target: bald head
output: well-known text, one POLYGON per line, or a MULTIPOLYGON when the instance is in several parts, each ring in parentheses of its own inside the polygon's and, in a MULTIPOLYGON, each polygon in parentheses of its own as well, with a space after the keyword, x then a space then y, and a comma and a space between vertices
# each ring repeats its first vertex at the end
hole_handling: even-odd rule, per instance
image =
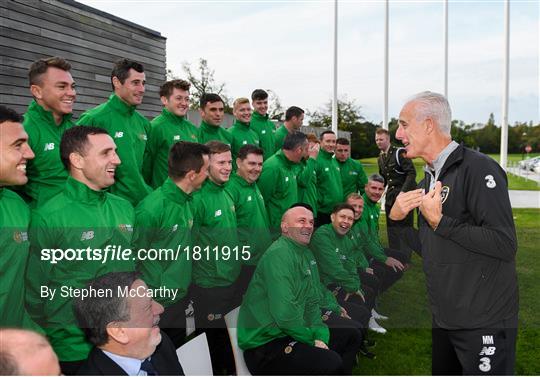
POLYGON ((314 220, 312 211, 302 206, 296 206, 286 211, 282 218, 281 225, 282 236, 289 238, 298 243, 305 245, 309 244, 313 232, 314 220))
POLYGON ((46 338, 39 334, 31 331, 16 329, 0 329, 0 351, 2 362, 0 368, 0 375, 60 375, 60 369, 57 357, 46 338))

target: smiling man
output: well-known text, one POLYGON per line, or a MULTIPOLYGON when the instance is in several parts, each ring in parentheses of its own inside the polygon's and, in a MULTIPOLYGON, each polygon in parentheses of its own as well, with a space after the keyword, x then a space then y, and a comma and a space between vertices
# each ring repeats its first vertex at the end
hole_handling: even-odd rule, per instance
POLYGON ((419 240, 421 244, 427 288, 433 316, 432 343, 432 374, 456 375, 490 374, 499 375, 512 375, 514 371, 518 317, 518 288, 515 258, 517 243, 505 172, 493 159, 460 145, 451 139, 451 110, 447 100, 441 93, 423 92, 410 98, 401 109, 396 137, 404 143, 408 158, 420 157, 426 162, 425 177, 419 184, 419 189, 399 194, 389 216, 394 220, 403 220, 414 208, 419 208, 419 240))
POLYGON ((263 150, 257 146, 251 145, 246 145, 240 148, 237 159, 237 164, 238 168, 236 174, 233 174, 225 189, 232 198, 234 203, 238 226, 238 237, 240 244, 250 246, 250 259, 243 262, 241 274, 238 281, 239 293, 240 297, 244 293, 260 258, 272 241, 269 228, 269 221, 263 197, 256 183, 262 171, 263 165, 263 150))
POLYGON ((160 316, 163 312, 163 307, 148 294, 145 282, 141 280, 136 272, 111 272, 88 283, 87 288, 99 289, 112 293, 108 297, 93 297, 74 300, 74 310, 78 322, 85 332, 89 341, 94 347, 85 362, 79 370, 77 375, 184 375, 182 368, 179 363, 174 346, 166 334, 160 332, 159 324, 160 316), (122 296, 121 292, 128 289, 140 293, 129 297, 122 296))
POLYGON ((259 138, 260 147, 264 150, 264 159, 266 160, 275 153, 275 138, 276 128, 273 122, 269 119, 268 110, 268 93, 262 89, 255 89, 251 96, 253 111, 251 119, 251 129, 256 132, 259 138))
POLYGON ((5 186, 19 186, 27 183, 26 168, 28 161, 34 158, 34 154, 28 144, 28 137, 21 123, 23 118, 13 110, 0 105, 0 248, 2 255, 0 259, 0 275, 2 279, 0 286, 0 327, 25 327, 32 328, 33 325, 24 308, 24 301, 25 287, 23 278, 29 249, 28 230, 30 219, 30 212, 25 202, 16 194, 5 186))
POLYGON ((54 265, 43 259, 43 249, 78 249, 103 250, 109 245, 126 249, 131 246, 134 220, 134 211, 129 202, 115 195, 108 193, 105 189, 114 184, 116 171, 121 162, 116 152, 116 144, 103 128, 75 126, 64 132, 60 146, 60 152, 63 164, 70 173, 63 190, 57 194, 32 214, 30 230, 31 250, 26 274, 27 284, 27 307, 34 320, 43 327, 51 343, 61 362, 62 369, 65 374, 73 374, 88 355, 91 347, 85 340, 82 332, 76 325, 71 307, 72 297, 58 293, 54 296, 43 295, 43 287, 50 289, 57 289, 64 286, 76 289, 84 287, 89 280, 111 271, 129 271, 135 268, 132 258, 109 258, 104 262, 103 258, 86 257, 63 259, 54 265))
POLYGON ((29 199, 33 207, 39 206, 62 190, 67 174, 60 160, 59 146, 62 135, 69 128, 73 126, 72 119, 73 105, 76 98, 75 84, 70 72, 71 64, 61 57, 52 57, 37 60, 30 66, 28 74, 31 94, 33 98, 24 117, 24 126, 29 138, 29 145, 36 155, 27 165, 28 182, 23 189, 24 193, 29 199))
POLYGON ((185 118, 189 110, 190 98, 190 83, 184 80, 173 80, 167 82, 161 86, 159 94, 164 107, 161 114, 152 120, 150 129, 148 136, 147 151, 144 162, 143 173, 147 182, 154 188, 161 186, 168 176, 168 156, 172 145, 180 141, 194 142, 198 142, 198 128, 185 118))
POLYGON ((147 142, 147 136, 150 126, 149 120, 135 110, 142 102, 145 91, 145 77, 144 68, 140 63, 127 59, 119 59, 115 64, 111 74, 111 83, 113 91, 107 102, 85 112, 78 121, 78 125, 100 127, 105 129, 113 138, 118 149, 118 154, 123 164, 118 168, 115 184, 110 188, 110 192, 126 199, 135 207, 145 196, 151 192, 151 187, 146 184, 142 174, 143 163, 147 142))
POLYGON ((250 124, 252 111, 249 99, 245 98, 237 98, 233 104, 233 114, 235 118, 235 121, 229 131, 231 135, 231 149, 234 164, 237 162, 234 160, 237 156, 240 148, 245 145, 252 145, 259 146, 259 138, 256 132, 251 129, 250 124))

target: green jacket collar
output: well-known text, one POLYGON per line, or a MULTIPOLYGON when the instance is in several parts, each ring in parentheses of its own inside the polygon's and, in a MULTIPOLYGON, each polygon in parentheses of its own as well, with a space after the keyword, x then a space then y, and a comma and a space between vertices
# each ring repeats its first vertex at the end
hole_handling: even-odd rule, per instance
POLYGON ((243 187, 252 187, 255 183, 255 182, 250 184, 242 177, 237 173, 231 175, 230 180, 233 181, 238 182, 239 185, 243 187))
POLYGON ((163 108, 162 111, 162 115, 166 118, 171 122, 179 125, 184 121, 184 117, 183 116, 179 116, 171 112, 166 108, 163 108))
POLYGON ((265 121, 269 119, 269 118, 268 114, 262 115, 255 111, 252 114, 252 118, 259 121, 265 121))
POLYGON ((209 178, 207 178, 205 182, 205 185, 209 191, 220 191, 224 189, 225 185, 226 184, 219 185, 215 183, 209 178))
POLYGON ((214 126, 209 124, 204 121, 202 121, 200 127, 200 129, 207 133, 214 134, 216 134, 222 129, 221 126, 214 126))
POLYGON ((275 153, 276 157, 284 162, 286 166, 291 167, 292 167, 298 164, 292 161, 287 158, 283 151, 283 149, 280 149, 275 153))
POLYGON ((34 100, 32 100, 29 106, 28 111, 30 113, 35 114, 46 123, 54 126, 62 126, 65 122, 69 122, 73 115, 72 113, 63 115, 62 122, 58 125, 56 123, 52 111, 46 110, 34 100))
POLYGON ((319 156, 324 159, 329 160, 331 160, 333 158, 334 154, 332 153, 330 153, 321 148, 319 151, 319 156))
POLYGON ((250 128, 250 123, 248 123, 242 122, 237 119, 236 119, 233 125, 234 127, 239 128, 245 131, 248 131, 250 128))
POLYGON ((162 186, 163 193, 167 199, 178 204, 184 204, 187 202, 192 200, 192 195, 186 193, 171 180, 171 178, 167 178, 162 186))
POLYGON ((104 201, 106 197, 106 191, 104 190, 97 191, 93 190, 83 183, 73 178, 72 176, 68 176, 65 188, 66 194, 70 197, 74 199, 78 202, 89 203, 99 203, 104 201))
POLYGON ((128 115, 132 115, 135 111, 137 106, 133 105, 129 105, 126 103, 115 94, 113 92, 109 97, 108 104, 115 110, 123 114, 128 115))
POLYGON ((308 250, 308 246, 307 245, 303 245, 289 238, 282 235, 280 238, 282 241, 288 245, 294 250, 298 252, 303 253, 307 250, 308 250))
POLYGON ((364 205, 366 205, 371 208, 370 209, 375 207, 377 206, 377 202, 374 202, 370 200, 366 193, 364 193, 363 196, 364 201, 364 205))

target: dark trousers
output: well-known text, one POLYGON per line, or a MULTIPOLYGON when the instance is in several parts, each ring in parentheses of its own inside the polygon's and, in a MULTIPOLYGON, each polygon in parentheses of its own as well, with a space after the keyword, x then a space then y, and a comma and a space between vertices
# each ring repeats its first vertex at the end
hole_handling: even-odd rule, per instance
POLYGON ((446 330, 433 325, 432 334, 432 375, 513 375, 516 355, 517 315, 509 319, 502 321, 489 328, 458 330, 446 330))
MULTIPOLYGON (((389 288, 403 276, 403 272, 398 270, 394 271, 394 269, 379 261, 374 260, 370 263, 372 268, 379 279, 380 283, 380 291, 381 293, 385 291, 389 288)), ((384 253, 388 256, 396 259, 405 264, 407 259, 405 255, 398 250, 393 249, 389 248, 385 248, 384 253)))
POLYGON ((256 268, 256 266, 252 265, 242 265, 240 274, 236 282, 237 289, 236 296, 241 300, 246 292, 250 282, 252 278, 256 268))
POLYGON ((192 290, 195 322, 197 334, 205 332, 207 337, 214 375, 223 375, 236 374, 235 369, 234 358, 224 318, 227 313, 239 305, 239 300, 236 295, 237 291, 236 283, 229 286, 205 288, 193 285, 192 290))
POLYGON ((341 356, 335 351, 331 349, 324 349, 296 341, 290 336, 275 339, 261 346, 244 351, 244 359, 249 370, 252 375, 334 375, 344 374, 343 363, 341 356))
POLYGON ((366 286, 370 288, 374 291, 376 296, 381 292, 381 282, 379 278, 375 273, 371 274, 364 271, 358 270, 359 277, 363 287, 366 286))
POLYGON ((385 206, 385 213, 387 224, 387 232, 389 247, 393 249, 401 250, 407 258, 406 263, 409 262, 412 254, 412 250, 409 243, 406 239, 406 232, 413 227, 414 219, 414 211, 411 211, 404 219, 399 221, 395 221, 389 218, 389 214, 392 206, 385 206))
POLYGON ((351 319, 344 318, 332 312, 327 311, 323 312, 323 322, 327 325, 330 330, 330 338, 328 346, 331 350, 335 351, 341 356, 343 364, 343 371, 345 375, 352 375, 352 370, 356 362, 356 356, 363 344, 363 332, 358 328, 359 323, 351 319))
POLYGON ((357 305, 365 307, 370 313, 375 305, 375 301, 376 295, 373 289, 367 286, 361 286, 364 293, 364 300, 359 296, 355 294, 351 294, 345 302, 345 298, 348 295, 342 287, 331 284, 327 287, 334 293, 338 302, 341 306, 346 302, 350 302, 357 305))
POLYGON ((189 303, 188 297, 185 297, 174 304, 164 308, 164 312, 160 316, 160 320, 159 325, 162 331, 166 333, 174 344, 175 348, 178 348, 184 344, 186 339, 186 315, 185 311, 189 303))

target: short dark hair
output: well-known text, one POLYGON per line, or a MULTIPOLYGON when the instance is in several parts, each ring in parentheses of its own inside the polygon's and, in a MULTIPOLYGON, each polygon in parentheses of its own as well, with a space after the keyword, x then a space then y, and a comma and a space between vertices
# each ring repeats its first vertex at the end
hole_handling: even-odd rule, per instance
POLYGON ((106 130, 102 128, 90 126, 74 126, 65 131, 60 142, 60 154, 61 160, 66 170, 70 171, 70 160, 69 158, 70 154, 75 152, 84 155, 88 142, 88 135, 109 134, 106 130))
POLYGON ((203 156, 211 154, 209 148, 205 145, 197 143, 181 141, 174 144, 170 150, 168 160, 168 175, 174 180, 178 180, 184 178, 187 173, 192 170, 199 173, 204 164, 203 156))
POLYGON ((320 140, 322 141, 324 137, 324 135, 328 134, 332 134, 335 135, 335 132, 334 132, 330 130, 325 130, 327 131, 323 131, 319 136, 320 140))
POLYGON ((215 154, 219 154, 224 153, 228 151, 232 151, 230 145, 224 143, 216 140, 211 140, 213 141, 210 141, 205 144, 209 149, 209 151, 210 155, 215 154))
POLYGON ((296 132, 288 133, 284 139, 282 149, 290 151, 294 150, 300 146, 307 142, 307 136, 303 133, 298 131, 296 132))
POLYGON ((23 116, 18 113, 14 110, 5 106, 1 105, 0 106, 0 124, 6 122, 22 123, 23 121, 23 116))
POLYGON ((285 113, 285 121, 289 121, 290 120, 294 117, 300 117, 303 113, 304 115, 304 110, 296 106, 292 106, 288 108, 285 113))
POLYGON ((29 68, 28 75, 30 85, 39 85, 41 82, 41 78, 43 74, 45 74, 50 67, 57 68, 69 72, 71 69, 71 64, 62 57, 54 56, 56 57, 42 58, 37 60, 32 63, 29 68))
POLYGON ((343 145, 350 145, 350 141, 346 138, 341 137, 336 140, 336 144, 343 145))
POLYGON ((263 149, 255 145, 251 144, 247 144, 242 146, 239 150, 236 157, 242 160, 246 159, 249 154, 253 154, 261 156, 263 156, 264 152, 263 149))
POLYGON ((80 328, 84 331, 89 342, 98 347, 107 343, 109 339, 106 326, 112 322, 129 321, 130 317, 128 298, 119 294, 119 290, 123 289, 127 286, 128 290, 139 277, 139 272, 111 272, 94 279, 87 284, 86 289, 92 288, 97 290, 101 289, 105 292, 112 292, 112 294, 99 297, 75 298, 73 302, 73 307, 76 319, 80 328))
POLYGON ((368 177, 368 181, 373 181, 385 184, 384 178, 380 175, 376 173, 373 174, 368 177))
POLYGON ((252 92, 251 97, 252 101, 269 99, 268 98, 269 96, 268 94, 265 90, 261 89, 256 89, 252 92))
POLYGON ((354 209, 350 204, 346 203, 339 203, 335 205, 332 210, 332 214, 338 213, 340 211, 344 209, 347 209, 352 211, 354 215, 355 212, 354 209))
POLYGON ((166 82, 160 87, 159 94, 160 97, 164 97, 169 98, 172 94, 174 89, 178 89, 186 91, 189 91, 190 89, 191 84, 187 81, 179 79, 174 79, 176 80, 171 80, 166 82))
POLYGON ((111 85, 114 92, 114 86, 112 81, 115 76, 120 82, 120 83, 124 84, 125 80, 129 77, 129 73, 130 69, 134 69, 137 72, 142 73, 144 72, 144 68, 142 64, 132 60, 124 58, 115 61, 111 75, 111 85))
POLYGON ((390 135, 388 130, 387 130, 383 128, 377 128, 375 132, 377 134, 384 134, 389 136, 390 135))
POLYGON ((204 93, 201 97, 199 103, 201 109, 204 109, 207 103, 221 102, 224 103, 223 99, 217 94, 213 93, 204 93))

